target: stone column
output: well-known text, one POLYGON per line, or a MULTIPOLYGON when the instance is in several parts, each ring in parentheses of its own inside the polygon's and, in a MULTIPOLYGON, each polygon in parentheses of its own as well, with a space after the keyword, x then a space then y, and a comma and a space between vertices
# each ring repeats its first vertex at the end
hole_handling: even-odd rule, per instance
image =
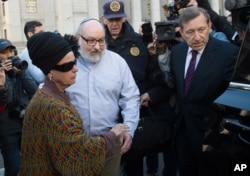
POLYGON ((219 8, 220 10, 220 5, 218 0, 210 0, 210 4, 213 10, 219 14, 220 13, 219 8))
POLYGON ((141 9, 141 0, 132 0, 130 1, 131 3, 131 24, 136 32, 138 32, 139 26, 142 20, 141 9))
POLYGON ((99 19, 99 7, 98 0, 88 0, 88 16, 91 17, 98 19, 99 19))
POLYGON ((159 22, 161 19, 161 14, 160 16, 161 10, 160 0, 150 0, 151 10, 151 21, 153 29, 155 27, 154 24, 155 22, 159 22))

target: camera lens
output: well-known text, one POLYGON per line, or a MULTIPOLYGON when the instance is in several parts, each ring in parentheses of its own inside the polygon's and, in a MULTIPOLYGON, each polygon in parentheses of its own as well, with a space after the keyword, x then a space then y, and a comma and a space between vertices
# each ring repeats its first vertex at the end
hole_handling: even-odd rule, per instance
POLYGON ((250 18, 250 7, 248 6, 244 7, 241 8, 237 9, 236 9, 232 11, 232 17, 233 23, 237 28, 245 30, 248 24, 248 22, 250 18))
POLYGON ((174 30, 173 26, 169 25, 168 26, 162 27, 159 28, 157 33, 159 33, 160 38, 158 39, 165 40, 172 40, 175 36, 175 28, 174 30))
POLYGON ((157 22, 155 23, 156 29, 157 39, 160 41, 168 41, 174 39, 175 35, 175 28, 174 23, 170 22, 167 23, 163 22, 157 22))
POLYGON ((249 11, 247 10, 248 11, 244 11, 240 13, 239 14, 239 21, 242 25, 247 26, 248 22, 250 18, 250 9, 249 11))
POLYGON ((11 61, 13 66, 19 69, 24 70, 28 67, 28 62, 26 61, 22 61, 19 57, 15 56, 9 58, 11 61))

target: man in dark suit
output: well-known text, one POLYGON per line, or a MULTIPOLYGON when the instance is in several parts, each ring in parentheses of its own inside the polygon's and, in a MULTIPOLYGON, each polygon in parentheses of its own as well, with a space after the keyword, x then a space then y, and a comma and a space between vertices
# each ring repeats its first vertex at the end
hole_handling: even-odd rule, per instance
POLYGON ((179 19, 180 28, 180 33, 185 41, 172 48, 170 57, 171 59, 171 68, 175 82, 178 99, 178 114, 175 137, 175 143, 180 176, 196 176, 200 175, 204 176, 205 174, 201 167, 202 163, 202 147, 204 140, 205 131, 209 116, 209 110, 214 100, 225 91, 230 81, 238 52, 238 48, 228 42, 221 41, 209 36, 211 25, 210 17, 204 9, 196 7, 190 7, 185 9, 184 9, 179 19), (193 61, 194 70, 190 72, 188 66, 193 61), (195 53, 193 58, 191 53, 195 53))

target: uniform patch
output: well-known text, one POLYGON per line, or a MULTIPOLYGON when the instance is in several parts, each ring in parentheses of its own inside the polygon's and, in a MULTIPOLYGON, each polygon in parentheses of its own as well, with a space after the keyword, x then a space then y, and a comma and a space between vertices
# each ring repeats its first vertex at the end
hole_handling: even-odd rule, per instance
POLYGON ((115 1, 113 2, 111 2, 110 6, 110 10, 114 12, 118 12, 120 10, 120 6, 121 7, 119 2, 115 1))
POLYGON ((130 48, 130 54, 133 56, 139 56, 140 52, 140 49, 138 47, 134 46, 130 48))

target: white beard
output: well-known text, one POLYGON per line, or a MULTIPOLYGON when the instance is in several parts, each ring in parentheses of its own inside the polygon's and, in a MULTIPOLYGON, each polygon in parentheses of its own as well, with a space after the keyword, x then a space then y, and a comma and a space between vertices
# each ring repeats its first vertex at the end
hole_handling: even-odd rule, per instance
POLYGON ((97 54, 93 56, 93 55, 90 54, 90 51, 87 51, 85 48, 84 49, 80 43, 80 48, 79 52, 82 57, 83 58, 88 61, 94 63, 96 63, 100 61, 106 49, 106 45, 103 51, 99 54, 97 56, 97 54))

